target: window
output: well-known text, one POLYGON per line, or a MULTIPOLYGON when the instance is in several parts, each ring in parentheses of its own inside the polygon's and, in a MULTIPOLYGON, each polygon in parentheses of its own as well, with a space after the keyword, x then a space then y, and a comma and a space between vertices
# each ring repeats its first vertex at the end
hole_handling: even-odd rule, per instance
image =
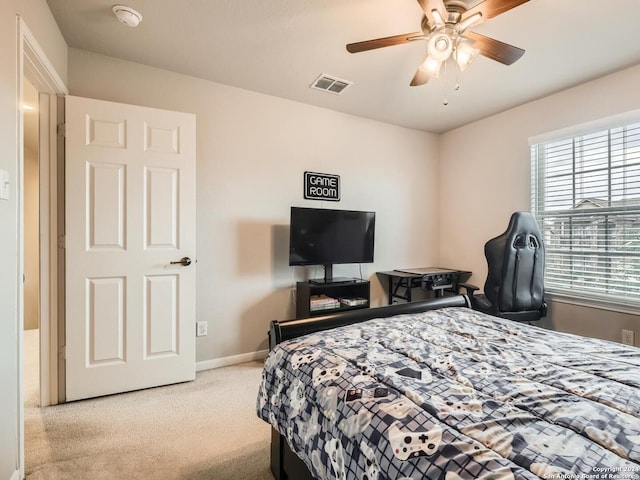
POLYGON ((536 217, 544 238, 546 259, 545 276, 545 288, 548 292, 574 297, 600 300, 618 305, 640 305, 640 123, 627 122, 624 126, 603 129, 577 136, 543 141, 533 144, 531 148, 532 180, 532 211, 536 217))

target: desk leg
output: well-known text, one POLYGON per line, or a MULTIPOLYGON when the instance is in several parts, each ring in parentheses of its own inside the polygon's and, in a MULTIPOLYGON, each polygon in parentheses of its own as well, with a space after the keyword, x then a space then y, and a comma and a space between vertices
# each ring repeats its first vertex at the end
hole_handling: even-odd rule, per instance
POLYGON ((413 285, 412 278, 406 277, 400 277, 396 279, 395 286, 394 283, 394 277, 390 276, 388 278, 388 304, 392 306, 394 299, 403 300, 409 303, 412 302, 412 291, 413 285), (399 290, 402 288, 406 289, 403 293, 399 293, 399 290))

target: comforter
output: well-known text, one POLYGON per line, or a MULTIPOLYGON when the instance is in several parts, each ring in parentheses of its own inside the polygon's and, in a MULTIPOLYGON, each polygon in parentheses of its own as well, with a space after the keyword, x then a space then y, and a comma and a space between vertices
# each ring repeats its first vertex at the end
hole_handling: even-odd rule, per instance
POLYGON ((446 309, 379 319, 293 339, 277 345, 266 358, 257 400, 257 414, 283 435, 293 452, 303 459, 313 476, 319 479, 397 480, 524 479, 640 479, 640 350, 610 342, 565 334, 495 318, 466 308, 446 309))

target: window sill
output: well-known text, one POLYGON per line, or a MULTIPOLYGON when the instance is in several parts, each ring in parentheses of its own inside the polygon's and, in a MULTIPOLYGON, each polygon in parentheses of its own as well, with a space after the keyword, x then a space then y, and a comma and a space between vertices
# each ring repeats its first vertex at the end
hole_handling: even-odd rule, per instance
POLYGON ((640 305, 614 303, 613 301, 599 298, 590 298, 553 292, 545 292, 546 301, 569 304, 584 307, 597 309, 633 315, 640 315, 640 305))

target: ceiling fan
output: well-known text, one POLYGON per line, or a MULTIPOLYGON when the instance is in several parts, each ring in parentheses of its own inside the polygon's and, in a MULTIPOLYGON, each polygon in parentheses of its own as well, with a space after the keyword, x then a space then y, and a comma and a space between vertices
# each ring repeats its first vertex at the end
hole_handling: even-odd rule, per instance
POLYGON ((409 33, 348 44, 346 48, 348 52, 354 53, 421 40, 427 41, 427 50, 425 58, 414 75, 410 85, 417 86, 427 83, 429 79, 438 77, 442 66, 449 58, 453 58, 462 72, 479 54, 508 66, 516 61, 524 54, 525 50, 467 30, 471 28, 529 1, 530 0, 484 0, 469 9, 463 0, 417 0, 424 13, 421 27, 423 32, 409 33))

